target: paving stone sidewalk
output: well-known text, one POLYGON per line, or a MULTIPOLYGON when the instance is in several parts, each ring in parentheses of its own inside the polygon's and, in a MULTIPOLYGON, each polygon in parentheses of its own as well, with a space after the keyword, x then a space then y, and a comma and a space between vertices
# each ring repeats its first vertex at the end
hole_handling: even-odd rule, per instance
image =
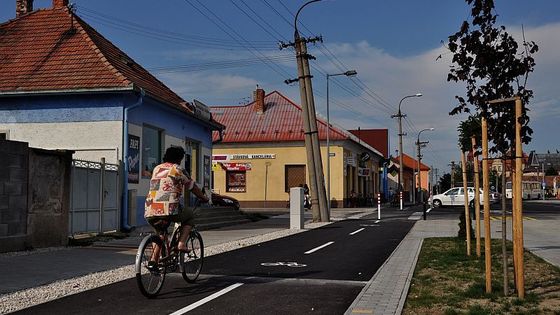
POLYGON ((367 284, 352 304, 348 309, 345 314, 401 314, 422 244, 424 238, 431 237, 441 237, 456 236, 458 229, 458 220, 430 220, 426 221, 417 221, 415 225, 387 260, 367 284))

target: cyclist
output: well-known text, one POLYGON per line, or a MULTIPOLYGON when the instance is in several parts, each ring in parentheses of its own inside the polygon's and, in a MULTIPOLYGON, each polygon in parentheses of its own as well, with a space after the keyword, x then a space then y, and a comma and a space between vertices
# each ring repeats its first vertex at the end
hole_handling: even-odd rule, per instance
MULTIPOLYGON (((158 165, 154 168, 150 182, 150 188, 145 203, 145 217, 148 223, 161 235, 161 230, 167 228, 170 222, 177 222, 181 223, 181 232, 177 247, 177 250, 186 252, 187 248, 185 244, 193 225, 194 215, 191 209, 183 207, 182 196, 185 187, 203 202, 208 202, 209 200, 202 190, 197 186, 190 176, 180 165, 185 155, 184 149, 177 146, 171 146, 166 151, 163 158, 163 163, 158 165)), ((157 265, 160 255, 161 249, 159 245, 155 245, 154 251, 148 266, 153 268, 157 265)))

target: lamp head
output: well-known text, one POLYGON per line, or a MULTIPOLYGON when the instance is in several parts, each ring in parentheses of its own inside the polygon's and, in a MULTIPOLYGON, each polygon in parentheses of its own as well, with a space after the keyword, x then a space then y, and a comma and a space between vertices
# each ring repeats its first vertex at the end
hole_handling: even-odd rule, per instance
POLYGON ((357 71, 355 70, 349 70, 343 73, 345 74, 343 75, 348 76, 353 76, 357 75, 357 71))
POLYGON ((418 93, 413 96, 417 97, 421 97, 422 95, 422 93, 418 93))
POLYGON ((435 130, 436 129, 432 127, 428 129, 430 130, 431 131, 435 130))

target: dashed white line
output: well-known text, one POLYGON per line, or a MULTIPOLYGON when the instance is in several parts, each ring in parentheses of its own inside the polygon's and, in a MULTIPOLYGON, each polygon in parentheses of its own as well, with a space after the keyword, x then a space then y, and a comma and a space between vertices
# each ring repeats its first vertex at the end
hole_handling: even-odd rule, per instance
POLYGON ((305 252, 304 254, 310 254, 321 249, 330 245, 334 243, 334 241, 329 241, 331 242, 328 242, 320 246, 305 252))
POLYGON ((185 307, 170 314, 171 315, 180 315, 190 311, 216 298, 233 290, 242 285, 244 284, 242 283, 237 283, 232 285, 231 285, 222 290, 215 293, 199 301, 185 307))
POLYGON ((366 228, 361 228, 353 232, 349 233, 349 235, 354 235, 364 230, 366 228))

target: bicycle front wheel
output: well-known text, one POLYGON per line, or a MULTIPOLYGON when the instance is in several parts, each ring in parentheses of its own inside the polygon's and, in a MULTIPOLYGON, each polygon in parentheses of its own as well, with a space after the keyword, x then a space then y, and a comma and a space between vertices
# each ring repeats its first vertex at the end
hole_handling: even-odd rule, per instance
POLYGON ((185 253, 181 253, 180 258, 182 275, 185 280, 190 283, 194 283, 200 274, 202 269, 204 254, 204 250, 202 236, 196 231, 192 231, 188 239, 186 244, 188 251, 185 253))
POLYGON ((165 265, 161 262, 161 258, 165 256, 165 247, 160 237, 156 235, 147 235, 142 241, 138 249, 135 263, 136 279, 140 290, 143 295, 149 298, 154 298, 160 291, 164 283, 166 270, 165 265), (160 248, 159 263, 155 265, 153 262, 155 258, 154 252, 158 246, 160 248))

